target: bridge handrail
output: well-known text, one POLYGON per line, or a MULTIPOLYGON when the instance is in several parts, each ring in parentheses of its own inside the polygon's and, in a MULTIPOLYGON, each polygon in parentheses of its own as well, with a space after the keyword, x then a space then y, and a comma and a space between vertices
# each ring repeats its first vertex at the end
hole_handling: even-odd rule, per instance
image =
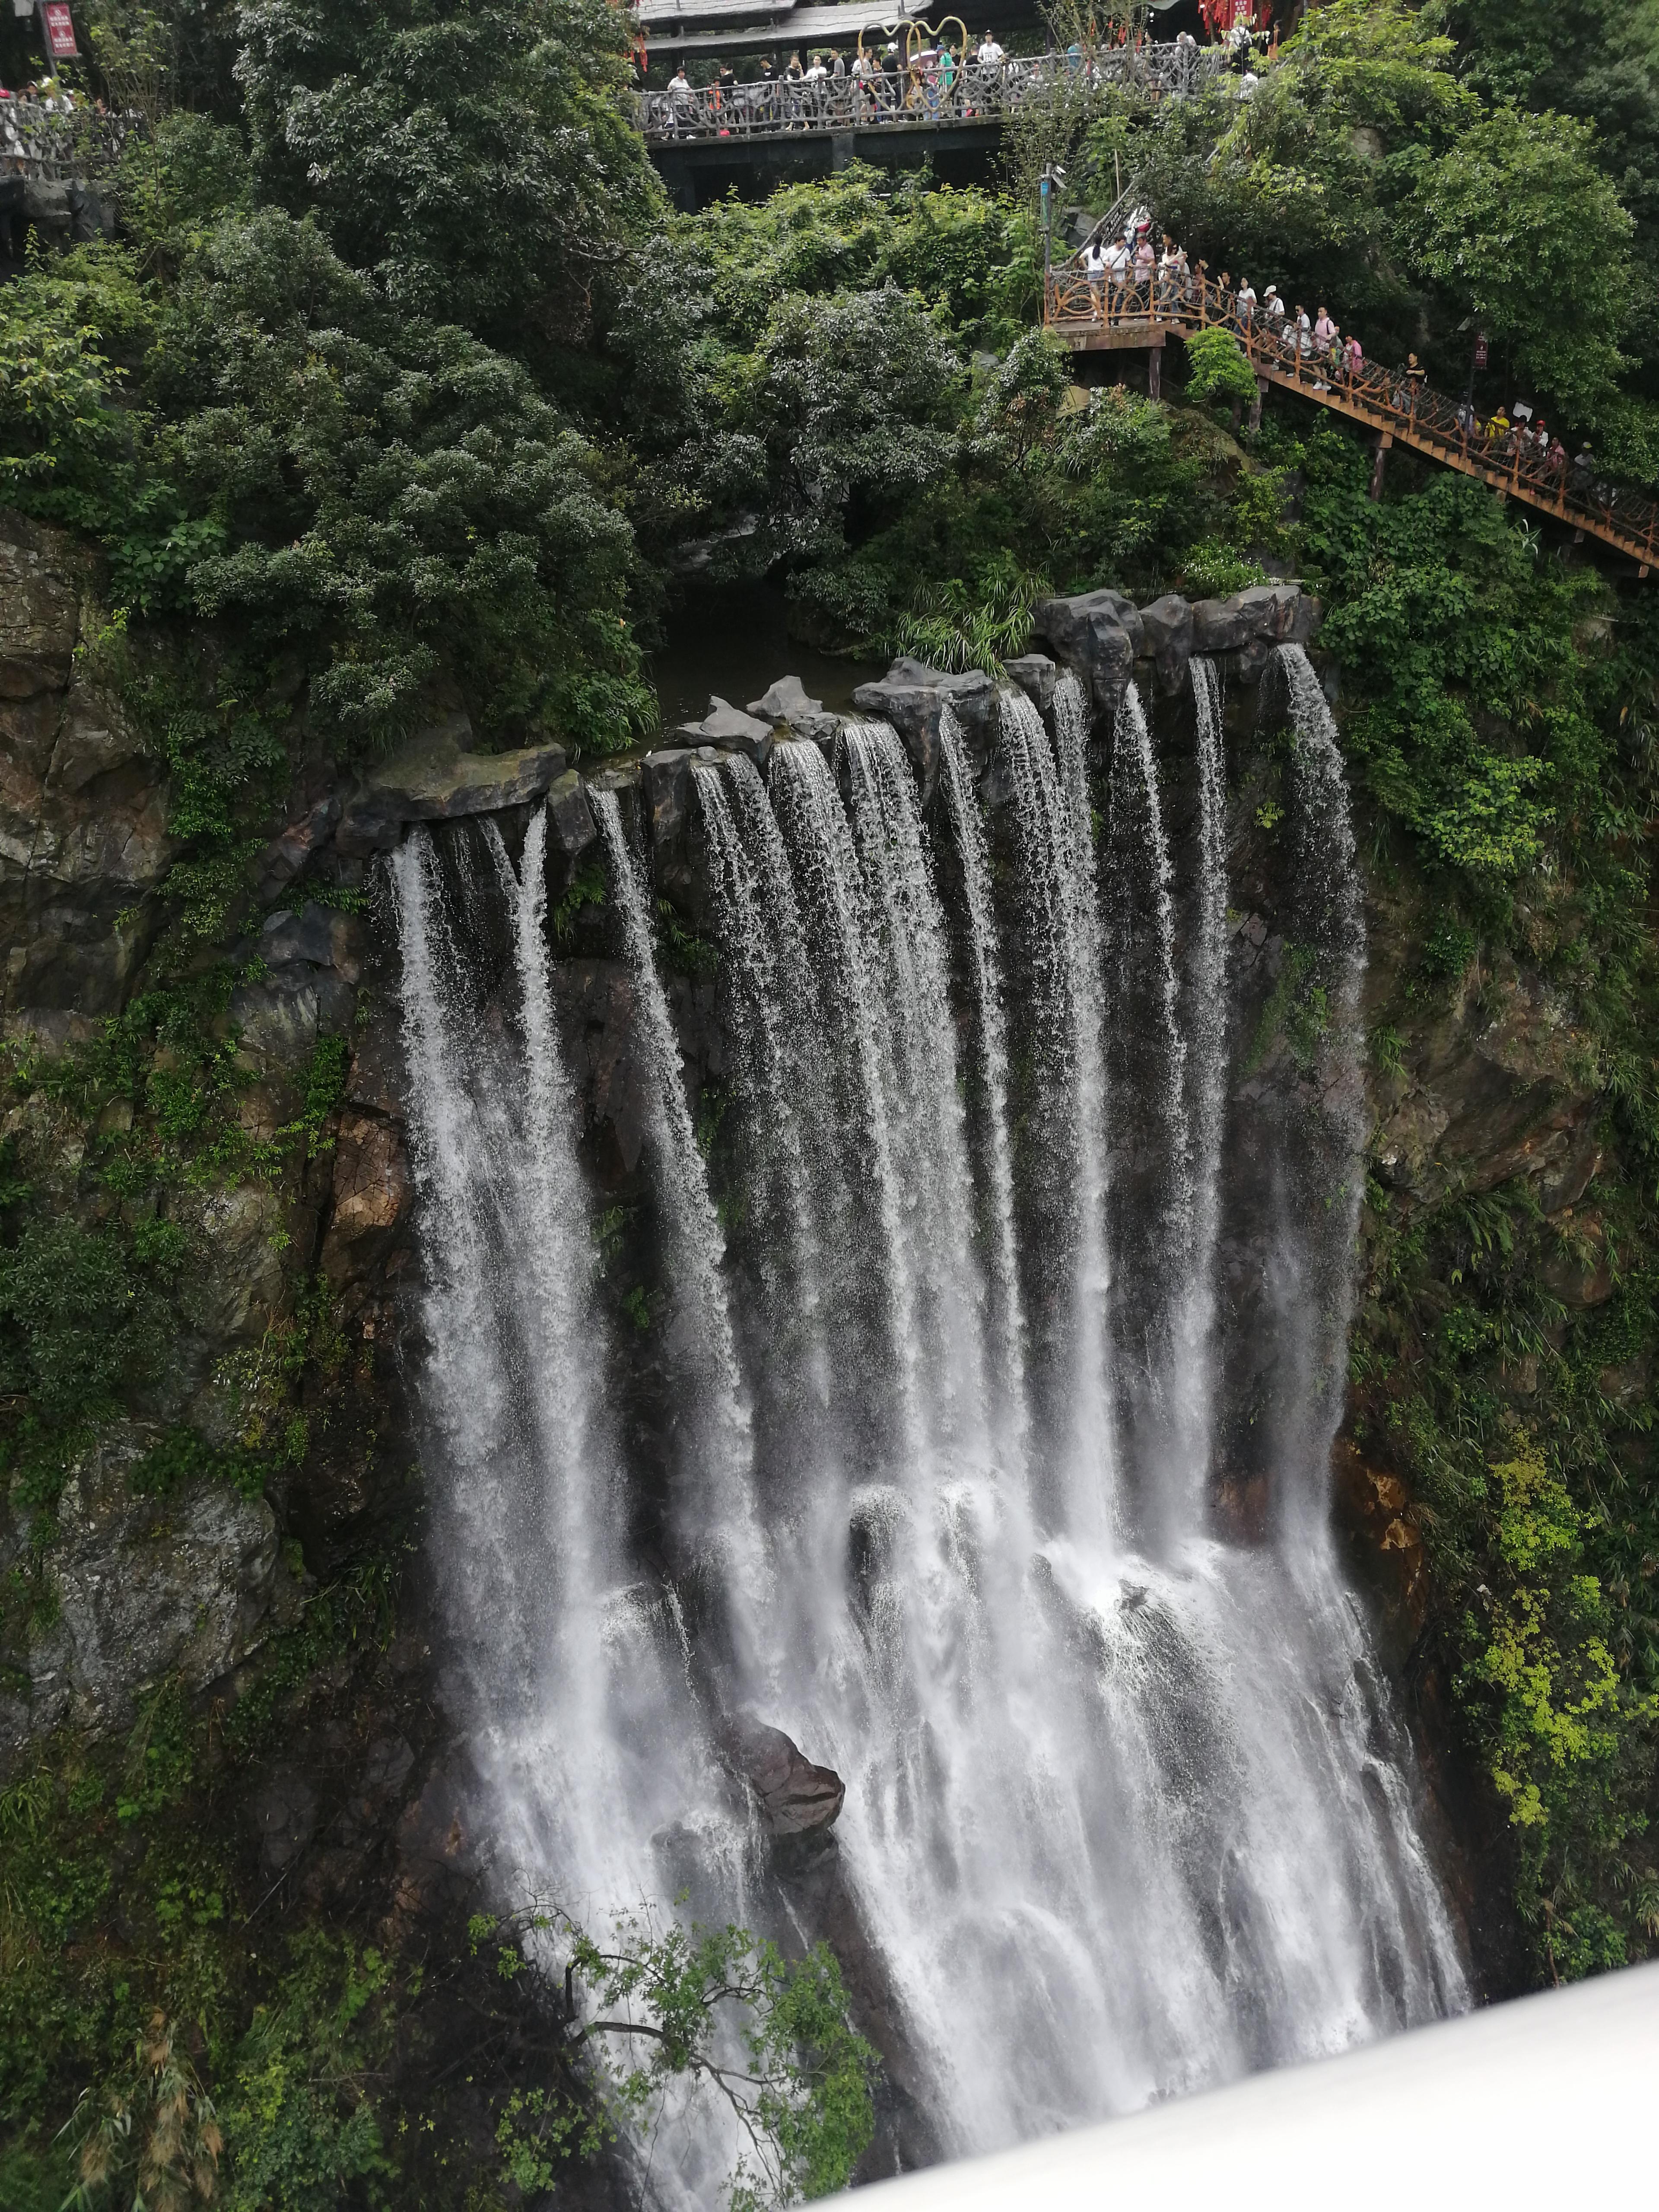
POLYGON ((1177 49, 1172 42, 1144 42, 1141 46, 1107 49, 1093 57, 1053 52, 1038 57, 1009 58, 988 69, 972 58, 957 64, 948 86, 939 69, 899 66, 866 76, 741 82, 723 97, 717 86, 646 91, 635 94, 637 123, 647 140, 661 142, 878 128, 885 125, 940 125, 997 119, 1054 77, 1086 73, 1094 83, 1136 83, 1154 98, 1186 96, 1218 71, 1225 58, 1219 48, 1177 49))
POLYGON ((1045 288, 1044 322, 1062 330, 1084 326, 1185 332, 1214 326, 1230 331, 1256 371, 1327 404, 1353 412, 1412 444, 1621 546, 1648 566, 1659 533, 1659 503, 1634 490, 1578 473, 1566 459, 1552 466, 1517 424, 1498 437, 1410 372, 1367 359, 1351 369, 1340 339, 1331 351, 1315 349, 1309 332, 1297 343, 1293 319, 1287 315, 1284 336, 1275 336, 1259 311, 1241 316, 1236 289, 1223 289, 1200 262, 1182 282, 1160 274, 1146 286, 1093 280, 1069 262, 1053 270, 1045 288))
POLYGON ((89 182, 111 178, 118 167, 122 149, 136 120, 80 104, 71 109, 57 101, 32 100, 15 96, 0 100, 0 180, 10 175, 42 182, 89 182))

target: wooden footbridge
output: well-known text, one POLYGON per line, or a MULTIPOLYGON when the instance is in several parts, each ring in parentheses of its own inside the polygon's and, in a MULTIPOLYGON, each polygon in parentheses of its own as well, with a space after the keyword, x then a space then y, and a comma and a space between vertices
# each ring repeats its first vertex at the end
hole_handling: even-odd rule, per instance
POLYGON ((1489 484, 1502 498, 1514 497, 1626 555, 1647 578, 1659 534, 1659 504, 1563 464, 1553 467, 1519 426, 1493 437, 1464 410, 1430 389, 1421 376, 1367 361, 1350 370, 1340 354, 1321 354, 1291 328, 1278 335, 1260 313, 1241 314, 1236 293, 1221 288, 1201 264, 1183 279, 1157 277, 1145 287, 1092 281, 1073 264, 1051 270, 1044 283, 1044 323, 1076 350, 1150 349, 1152 357, 1152 387, 1158 390, 1158 358, 1169 335, 1185 337, 1206 328, 1225 329, 1237 340, 1257 377, 1258 399, 1270 384, 1283 386, 1377 432, 1377 489, 1386 451, 1397 443, 1489 484))

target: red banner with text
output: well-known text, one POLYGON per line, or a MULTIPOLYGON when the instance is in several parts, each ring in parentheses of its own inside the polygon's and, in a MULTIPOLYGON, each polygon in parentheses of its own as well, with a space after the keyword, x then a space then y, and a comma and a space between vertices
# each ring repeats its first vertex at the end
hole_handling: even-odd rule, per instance
POLYGON ((44 40, 48 55, 53 61, 79 58, 79 52, 68 0, 43 0, 40 10, 44 40))

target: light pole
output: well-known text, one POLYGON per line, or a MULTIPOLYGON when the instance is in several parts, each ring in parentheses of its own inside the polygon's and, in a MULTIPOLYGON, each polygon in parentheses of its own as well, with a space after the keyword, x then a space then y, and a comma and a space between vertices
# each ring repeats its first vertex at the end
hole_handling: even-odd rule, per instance
POLYGON ((1043 243, 1043 269, 1045 296, 1051 268, 1052 219, 1054 195, 1064 181, 1066 172, 1056 165, 1046 163, 1039 179, 1040 216, 1043 243))

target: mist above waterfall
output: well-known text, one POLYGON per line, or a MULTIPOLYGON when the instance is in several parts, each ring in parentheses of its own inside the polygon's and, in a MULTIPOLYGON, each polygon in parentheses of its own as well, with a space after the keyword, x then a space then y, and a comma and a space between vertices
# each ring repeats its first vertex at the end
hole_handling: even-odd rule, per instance
MULTIPOLYGON (((1218 674, 1193 663, 1180 856, 1166 764, 1133 685, 1107 732, 1069 676, 1044 714, 1017 688, 1000 692, 981 763, 948 704, 939 717, 937 787, 926 806, 904 744, 878 721, 773 747, 764 777, 743 757, 696 763, 694 817, 727 1072, 719 1139, 699 1144, 653 933, 651 889, 617 794, 595 794, 617 952, 630 982, 663 1306, 660 1356, 673 1408, 666 1509, 649 1515, 614 1395, 620 1357, 592 1293, 599 1214, 553 1001, 543 817, 532 817, 515 866, 497 833, 413 836, 393 860, 427 1287, 426 1401, 439 1569, 452 1601, 457 1702, 483 1750, 502 1839, 501 1880, 533 1880, 599 1911, 650 1896, 809 1936, 811 1887, 780 1873, 723 1743, 746 1717, 783 1730, 847 1785, 828 1864, 879 1989, 889 2059, 926 2154, 987 2149, 1431 2018, 1468 2000, 1456 1942, 1421 1837, 1411 1752, 1328 1529, 1325 1474, 1341 1403, 1358 1188, 1358 991, 1364 952, 1352 834, 1328 713, 1300 647, 1282 649, 1276 678, 1293 753, 1286 910, 1313 1024, 1305 1065, 1251 1076, 1229 960, 1225 757, 1218 674), (1217 1510, 1234 1304, 1224 1284, 1233 1116, 1248 1109, 1270 1231, 1261 1264, 1278 1386, 1264 1407, 1272 1510, 1249 1536, 1217 1510)), ((681 2195, 707 2197, 712 2167, 695 2145, 671 2166, 681 2195)))

